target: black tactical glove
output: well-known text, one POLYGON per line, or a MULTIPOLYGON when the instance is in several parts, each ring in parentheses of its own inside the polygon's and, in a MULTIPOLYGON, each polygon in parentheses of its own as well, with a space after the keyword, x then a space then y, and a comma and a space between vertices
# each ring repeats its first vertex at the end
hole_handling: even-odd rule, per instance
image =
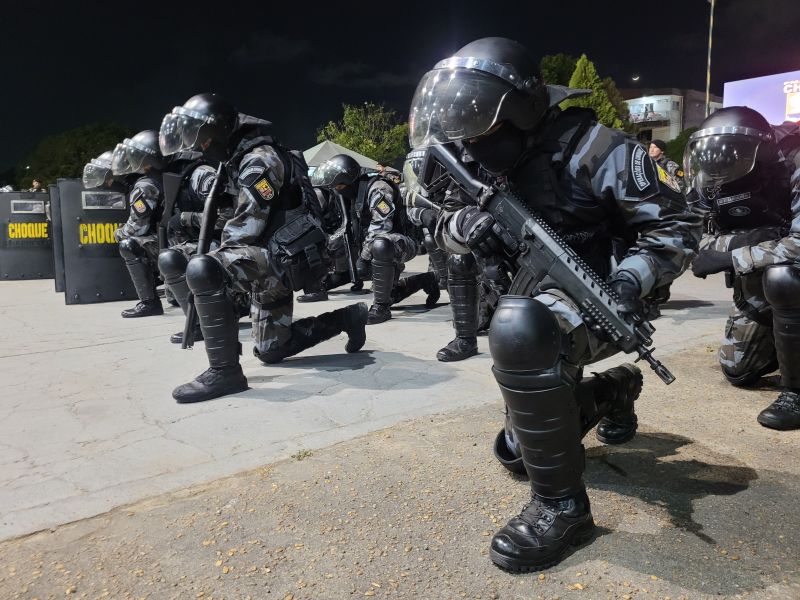
POLYGON ((502 238, 502 232, 493 217, 487 211, 482 211, 476 207, 469 207, 462 210, 458 218, 459 230, 465 240, 465 245, 476 255, 482 257, 490 257, 502 253, 504 245, 502 238))
POLYGON ((700 250, 700 252, 694 260, 692 267, 693 274, 697 277, 704 278, 708 275, 721 272, 727 270, 733 270, 732 252, 722 252, 710 249, 700 250))
POLYGON ((616 294, 618 298, 618 313, 624 317, 633 319, 635 321, 639 321, 644 311, 643 303, 641 299, 641 287, 637 279, 633 276, 624 271, 619 271, 611 282, 612 289, 616 294))

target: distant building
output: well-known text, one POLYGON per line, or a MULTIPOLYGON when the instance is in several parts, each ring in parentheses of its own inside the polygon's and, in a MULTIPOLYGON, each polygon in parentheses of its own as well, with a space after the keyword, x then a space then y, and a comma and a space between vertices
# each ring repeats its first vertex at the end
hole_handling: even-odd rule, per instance
POLYGON ((793 71, 784 73, 724 83, 724 106, 747 106, 761 113, 771 124, 778 124, 787 121, 800 121, 800 71, 793 71))
MULTIPOLYGON (((657 89, 624 89, 620 91, 629 108, 631 121, 637 125, 637 136, 640 141, 647 141, 654 139, 671 140, 678 136, 684 129, 699 126, 705 118, 705 92, 695 90, 671 88, 661 88, 657 89)), ((710 95, 710 112, 722 108, 722 97, 710 95)))

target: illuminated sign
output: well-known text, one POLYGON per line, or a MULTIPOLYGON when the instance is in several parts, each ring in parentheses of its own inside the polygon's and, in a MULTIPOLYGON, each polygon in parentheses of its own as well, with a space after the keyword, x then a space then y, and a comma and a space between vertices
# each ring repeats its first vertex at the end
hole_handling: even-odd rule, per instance
POLYGON ((725 83, 723 105, 727 107, 732 106, 747 106, 761 113, 770 123, 777 124, 786 121, 800 121, 800 71, 785 73, 725 83))

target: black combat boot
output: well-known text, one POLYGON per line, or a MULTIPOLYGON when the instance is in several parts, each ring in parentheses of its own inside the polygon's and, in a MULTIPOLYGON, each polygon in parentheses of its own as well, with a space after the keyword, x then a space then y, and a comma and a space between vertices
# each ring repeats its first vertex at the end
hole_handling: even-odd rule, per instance
POLYGON ((350 354, 359 351, 366 341, 367 307, 365 303, 357 303, 318 316, 301 319, 292 323, 291 328, 291 336, 288 342, 278 348, 262 353, 254 347, 254 355, 265 364, 275 364, 288 357, 314 346, 344 331, 349 337, 344 349, 350 354))
POLYGON ((231 301, 228 297, 226 291, 223 289, 209 295, 195 296, 195 305, 203 334, 210 367, 193 381, 175 388, 172 395, 178 403, 189 403, 205 401, 247 390, 248 385, 239 363, 239 356, 241 352, 241 346, 238 340, 238 316, 231 301))
POLYGON ((760 424, 765 427, 778 430, 789 430, 800 429, 800 390, 785 390, 779 396, 771 405, 759 413, 757 419, 760 424))
POLYGON ((587 495, 584 488, 578 494, 558 499, 546 499, 533 494, 531 501, 518 516, 513 518, 493 536, 490 548, 490 558, 498 566, 510 572, 529 572, 545 569, 558 563, 571 546, 578 546, 591 540, 594 533, 594 524, 587 495))
POLYGON ((460 361, 478 354, 477 338, 478 324, 478 283, 475 275, 472 271, 462 274, 455 270, 449 275, 448 288, 456 337, 445 347, 437 352, 437 360, 444 362, 460 361))
POLYGON ((607 404, 608 408, 607 416, 602 417, 597 426, 596 433, 597 439, 606 444, 621 444, 633 439, 638 426, 638 420, 634 410, 634 404, 641 392, 643 383, 642 373, 636 366, 626 363, 596 375, 596 381, 595 394, 598 405, 607 404))
POLYGON ((435 274, 432 271, 413 275, 400 279, 393 288, 391 294, 391 299, 393 304, 399 303, 418 291, 424 290, 427 295, 425 304, 427 308, 434 308, 440 297, 440 291, 438 281, 435 274))
POLYGON ((297 301, 303 303, 310 303, 314 302, 325 301, 329 299, 327 292, 328 291, 322 290, 316 291, 309 291, 305 294, 298 296, 297 301))
POLYGON ((124 318, 135 318, 152 316, 163 315, 164 313, 163 307, 160 299, 156 298, 154 299, 141 301, 132 308, 121 311, 121 316, 124 318))

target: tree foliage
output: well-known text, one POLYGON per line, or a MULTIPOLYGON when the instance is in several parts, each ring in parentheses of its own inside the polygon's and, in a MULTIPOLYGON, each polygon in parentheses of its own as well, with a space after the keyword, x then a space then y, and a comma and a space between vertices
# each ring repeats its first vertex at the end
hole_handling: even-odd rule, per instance
POLYGON ((675 138, 667 142, 665 154, 671 159, 679 164, 683 164, 683 157, 689 138, 698 128, 696 127, 691 127, 684 130, 675 138))
POLYGON ((72 178, 81 176, 85 163, 105 151, 114 149, 115 145, 133 133, 129 128, 107 124, 92 124, 48 136, 42 139, 35 149, 18 169, 17 184, 22 189, 30 187, 32 179, 37 179, 45 185, 55 183, 58 178, 72 178))
POLYGON ((318 130, 317 142, 329 140, 369 157, 382 164, 391 165, 403 158, 408 151, 407 139, 408 135, 408 124, 400 119, 395 111, 374 103, 365 103, 361 105, 343 104, 343 117, 339 122, 330 121, 318 130))
POLYGON ((620 129, 625 125, 620 117, 614 104, 610 99, 603 81, 599 76, 593 63, 583 54, 577 62, 575 69, 569 82, 569 87, 591 89, 592 93, 588 96, 566 100, 560 105, 564 108, 571 106, 591 107, 596 112, 599 122, 607 126, 620 129))
POLYGON ((543 80, 545 84, 551 84, 567 86, 576 67, 577 59, 570 55, 561 53, 553 55, 546 55, 541 58, 540 63, 540 68, 543 80))
POLYGON ((622 124, 620 128, 629 133, 633 133, 635 129, 635 125, 631 122, 629 108, 627 104, 618 89, 614 81, 611 77, 605 77, 602 81, 604 89, 612 105, 613 105, 617 115, 622 124))

